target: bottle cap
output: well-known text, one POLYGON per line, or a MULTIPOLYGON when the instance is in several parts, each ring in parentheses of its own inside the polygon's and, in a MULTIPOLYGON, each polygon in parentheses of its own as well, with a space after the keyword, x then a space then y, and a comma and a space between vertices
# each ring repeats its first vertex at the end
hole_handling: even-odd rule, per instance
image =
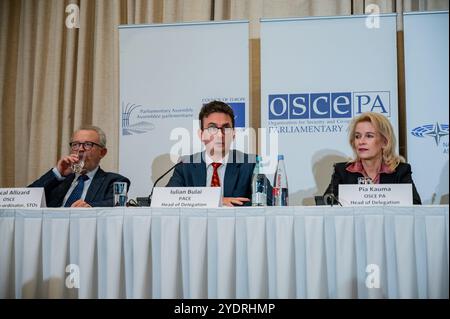
POLYGON ((278 155, 278 160, 284 160, 284 155, 278 155))

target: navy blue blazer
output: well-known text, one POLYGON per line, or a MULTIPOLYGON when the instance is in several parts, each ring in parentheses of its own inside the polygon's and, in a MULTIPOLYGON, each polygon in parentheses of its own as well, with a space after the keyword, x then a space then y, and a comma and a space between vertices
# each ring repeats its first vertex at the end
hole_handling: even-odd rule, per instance
MULTIPOLYGON (((408 183, 412 184, 413 196, 413 204, 421 204, 421 200, 411 176, 412 174, 410 165, 406 163, 400 163, 397 167, 394 172, 390 174, 382 173, 380 175, 380 184, 395 184, 408 183)), ((350 172, 346 170, 347 166, 352 163, 346 162, 342 162, 340 163, 336 163, 335 170, 330 183, 324 195, 332 193, 332 188, 334 194, 337 199, 338 197, 338 184, 358 184, 358 177, 362 177, 363 175, 359 173, 350 172)))
MULTIPOLYGON (((223 194, 224 197, 243 197, 251 199, 252 193, 252 176, 255 165, 255 155, 246 154, 236 150, 231 150, 225 172, 223 184, 224 189, 223 194)), ((202 153, 196 153, 182 159, 183 163, 177 166, 166 187, 206 187, 207 168, 202 153)), ((268 191, 268 203, 271 203, 271 191, 268 191)))
MULTIPOLYGON (((130 187, 130 180, 124 176, 114 173, 106 172, 99 168, 96 173, 88 189, 85 199, 86 202, 93 207, 113 207, 113 182, 126 182, 130 187)), ((45 191, 47 207, 61 207, 65 196, 69 189, 75 177, 73 173, 69 175, 62 181, 58 181, 52 169, 37 180, 27 187, 44 187, 45 191)))

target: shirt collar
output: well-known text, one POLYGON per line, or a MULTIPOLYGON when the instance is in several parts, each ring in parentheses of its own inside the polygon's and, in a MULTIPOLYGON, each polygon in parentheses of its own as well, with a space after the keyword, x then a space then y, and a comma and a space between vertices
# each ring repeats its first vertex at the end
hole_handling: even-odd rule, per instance
MULTIPOLYGON (((97 172, 100 166, 97 166, 94 170, 87 172, 85 175, 89 177, 89 178, 91 181, 97 172)), ((77 174, 76 173, 74 181, 75 180, 77 180, 80 175, 81 174, 77 174)))
MULTIPOLYGON (((367 176, 367 175, 362 164, 361 160, 359 160, 352 163, 348 166, 347 166, 346 170, 353 173, 360 173, 365 176, 367 176)), ((383 173, 389 174, 393 173, 393 169, 392 171, 385 163, 382 163, 381 166, 380 170, 378 173, 378 174, 383 173)))
POLYGON ((205 162, 207 167, 209 167, 212 163, 216 162, 218 163, 222 163, 222 165, 226 165, 226 164, 228 161, 229 156, 229 152, 219 161, 215 161, 208 155, 206 151, 204 152, 203 153, 203 158, 205 162))

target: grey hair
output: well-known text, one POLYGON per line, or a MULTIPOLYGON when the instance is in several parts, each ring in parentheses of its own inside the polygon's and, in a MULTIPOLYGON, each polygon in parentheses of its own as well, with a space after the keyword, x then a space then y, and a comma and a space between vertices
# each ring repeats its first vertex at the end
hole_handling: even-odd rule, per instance
POLYGON ((106 136, 106 135, 103 130, 99 127, 91 125, 82 125, 84 126, 80 126, 76 132, 83 130, 95 131, 98 134, 99 138, 99 143, 102 147, 106 147, 106 141, 107 143, 106 136))

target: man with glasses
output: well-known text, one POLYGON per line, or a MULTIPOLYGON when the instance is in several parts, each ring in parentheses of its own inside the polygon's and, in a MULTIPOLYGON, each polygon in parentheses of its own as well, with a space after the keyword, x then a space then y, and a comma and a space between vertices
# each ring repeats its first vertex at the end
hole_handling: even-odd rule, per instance
POLYGON ((129 179, 116 173, 106 172, 101 169, 99 165, 102 158, 107 154, 106 141, 106 135, 99 127, 93 126, 83 126, 74 133, 69 144, 71 151, 69 155, 64 156, 57 162, 56 166, 30 185, 28 187, 44 187, 48 207, 108 207, 113 206, 113 182, 126 182, 129 190, 130 183, 129 179))
POLYGON ((198 135, 205 147, 204 152, 194 154, 182 159, 183 163, 177 166, 166 187, 202 187, 206 186, 217 187, 221 187, 222 193, 222 204, 225 206, 238 206, 250 204, 252 175, 255 164, 255 156, 243 153, 236 150, 229 151, 231 144, 235 137, 235 119, 233 111, 231 107, 225 103, 220 101, 213 101, 204 105, 199 114, 200 128, 198 135))

